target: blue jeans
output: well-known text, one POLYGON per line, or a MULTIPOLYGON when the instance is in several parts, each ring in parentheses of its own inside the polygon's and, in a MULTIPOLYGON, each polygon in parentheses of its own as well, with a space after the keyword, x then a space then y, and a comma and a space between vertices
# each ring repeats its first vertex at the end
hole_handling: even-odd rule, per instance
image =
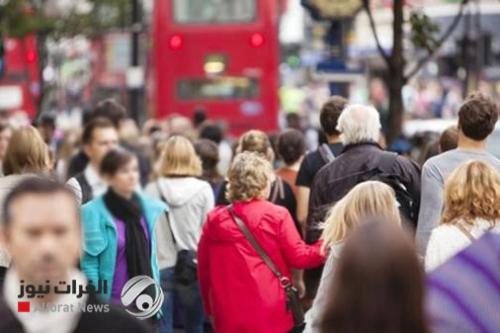
POLYGON ((160 271, 161 286, 164 293, 164 302, 162 306, 163 317, 160 324, 160 333, 173 333, 174 312, 175 300, 177 300, 181 309, 182 322, 186 333, 203 333, 203 326, 204 320, 203 307, 199 287, 197 282, 187 286, 179 286, 175 287, 174 276, 174 267, 170 267, 160 271))

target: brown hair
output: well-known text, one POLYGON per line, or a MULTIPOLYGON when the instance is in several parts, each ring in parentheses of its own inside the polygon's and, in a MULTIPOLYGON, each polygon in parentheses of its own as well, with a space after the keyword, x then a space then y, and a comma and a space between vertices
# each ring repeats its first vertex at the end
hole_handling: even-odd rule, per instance
POLYGON ((279 134, 277 141, 277 149, 279 155, 287 165, 291 165, 298 161, 305 152, 305 139, 303 133, 295 129, 289 129, 279 134))
POLYGON ((479 93, 473 93, 465 101, 460 108, 458 113, 459 119, 458 127, 463 132, 466 137, 477 141, 481 141, 487 138, 492 132, 498 119, 498 108, 494 101, 486 95, 479 93))
POLYGON ((219 152, 217 144, 210 140, 206 139, 199 139, 194 143, 194 147, 197 154, 200 158, 202 162, 202 166, 204 170, 215 170, 219 161, 219 152))
POLYGON ((443 131, 443 132, 440 136, 439 140, 439 144, 440 152, 444 152, 457 148, 458 142, 458 129, 456 126, 452 126, 443 131))
POLYGON ((50 160, 48 147, 37 129, 31 126, 27 126, 14 131, 7 149, 3 163, 4 174, 7 175, 27 173, 38 173, 46 171, 49 169, 50 160))
POLYGON ((479 161, 470 161, 460 166, 452 172, 445 183, 444 196, 444 211, 442 217, 441 223, 458 223, 462 221, 468 224, 473 224, 475 218, 482 218, 494 224, 500 219, 500 176, 498 172, 485 162, 479 161))
POLYGON ((82 143, 84 144, 88 144, 92 143, 93 135, 96 129, 109 128, 116 128, 112 122, 109 119, 105 118, 96 118, 87 123, 87 124, 84 129, 82 135, 82 143))
POLYGON ((419 263, 413 246, 408 235, 395 225, 376 221, 372 223, 365 223, 357 229, 347 241, 342 250, 333 278, 328 297, 329 302, 322 314, 321 323, 321 333, 328 333, 333 332, 338 333, 373 332, 396 333, 424 333, 429 332, 425 319, 423 307, 424 287, 424 273, 419 263))
POLYGON ((120 169, 125 166, 131 161, 138 157, 131 152, 122 148, 114 149, 108 152, 103 158, 101 162, 99 170, 102 175, 114 176, 120 169))
POLYGON ((328 136, 337 135, 341 134, 337 129, 337 125, 338 119, 340 115, 348 103, 348 100, 341 96, 332 96, 322 107, 320 115, 320 123, 323 130, 328 136))
POLYGON ((267 156, 272 147, 270 141, 268 137, 264 132, 257 130, 251 130, 246 132, 240 137, 238 149, 239 152, 244 152, 246 151, 259 153, 263 155, 267 156))
POLYGON ((107 119, 112 122, 115 127, 118 127, 121 121, 127 118, 127 112, 124 106, 119 103, 113 98, 109 98, 104 100, 103 100, 98 103, 93 110, 91 114, 91 119, 102 118, 107 119))
POLYGON ((196 153, 192 143, 187 138, 180 136, 173 136, 168 139, 163 148, 161 160, 160 175, 164 177, 187 177, 189 176, 198 177, 202 175, 202 164, 200 159, 196 153))

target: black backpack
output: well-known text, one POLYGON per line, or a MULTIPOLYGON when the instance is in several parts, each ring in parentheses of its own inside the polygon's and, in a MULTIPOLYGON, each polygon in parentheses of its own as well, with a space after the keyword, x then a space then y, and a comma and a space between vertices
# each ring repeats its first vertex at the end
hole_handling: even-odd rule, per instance
POLYGON ((392 170, 398 156, 398 153, 388 152, 383 153, 376 168, 367 169, 335 179, 326 182, 326 188, 322 191, 323 195, 328 195, 321 201, 329 203, 316 207, 313 211, 309 210, 307 239, 308 243, 313 243, 320 237, 322 230, 320 226, 332 205, 341 199, 353 188, 357 185, 363 182, 372 180, 382 182, 388 185, 395 191, 395 195, 399 205, 399 209, 402 220, 416 229, 418 217, 418 198, 413 198, 404 185, 396 175, 392 174, 392 170))
POLYGON ((399 205, 399 209, 402 220, 410 225, 416 230, 418 219, 418 199, 413 198, 403 183, 396 176, 391 173, 393 166, 399 154, 391 152, 384 152, 381 158, 378 169, 380 173, 374 175, 368 180, 373 180, 380 181, 390 186, 395 192, 396 198, 399 205))
POLYGON ((93 195, 92 188, 88 182, 83 171, 75 176, 75 178, 79 185, 81 189, 82 196, 81 205, 85 204, 93 199, 93 195))

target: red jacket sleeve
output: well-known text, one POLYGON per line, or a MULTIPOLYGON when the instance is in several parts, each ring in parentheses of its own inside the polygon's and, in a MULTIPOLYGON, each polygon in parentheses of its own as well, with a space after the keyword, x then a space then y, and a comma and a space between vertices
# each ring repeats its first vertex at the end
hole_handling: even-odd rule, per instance
POLYGON ((210 303, 209 298, 209 288, 210 284, 209 277, 209 250, 209 224, 207 220, 204 225, 198 248, 197 258, 198 262, 197 270, 202 299, 204 307, 205 313, 208 317, 211 315, 210 303))
POLYGON ((297 269, 306 269, 320 266, 325 260, 325 256, 320 251, 320 241, 312 245, 307 245, 301 238, 288 211, 279 225, 279 240, 282 253, 285 259, 290 266, 297 269))

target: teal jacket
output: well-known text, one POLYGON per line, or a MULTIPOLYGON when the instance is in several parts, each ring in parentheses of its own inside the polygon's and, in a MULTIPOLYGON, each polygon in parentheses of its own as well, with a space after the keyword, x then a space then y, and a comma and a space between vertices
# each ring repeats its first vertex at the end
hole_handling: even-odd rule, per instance
MULTIPOLYGON (((105 301, 109 301, 111 293, 116 261, 117 245, 117 232, 113 217, 105 205, 103 196, 100 196, 82 206, 81 211, 81 215, 83 239, 83 254, 80 262, 82 271, 84 272, 88 279, 95 283, 99 280, 107 280, 107 293, 101 294, 101 298, 105 301)), ((142 207, 149 231, 151 243, 151 261, 153 278, 160 284, 160 277, 157 256, 155 229, 155 225, 161 215, 168 210, 167 205, 158 200, 147 197, 142 194, 137 192, 142 207)))

